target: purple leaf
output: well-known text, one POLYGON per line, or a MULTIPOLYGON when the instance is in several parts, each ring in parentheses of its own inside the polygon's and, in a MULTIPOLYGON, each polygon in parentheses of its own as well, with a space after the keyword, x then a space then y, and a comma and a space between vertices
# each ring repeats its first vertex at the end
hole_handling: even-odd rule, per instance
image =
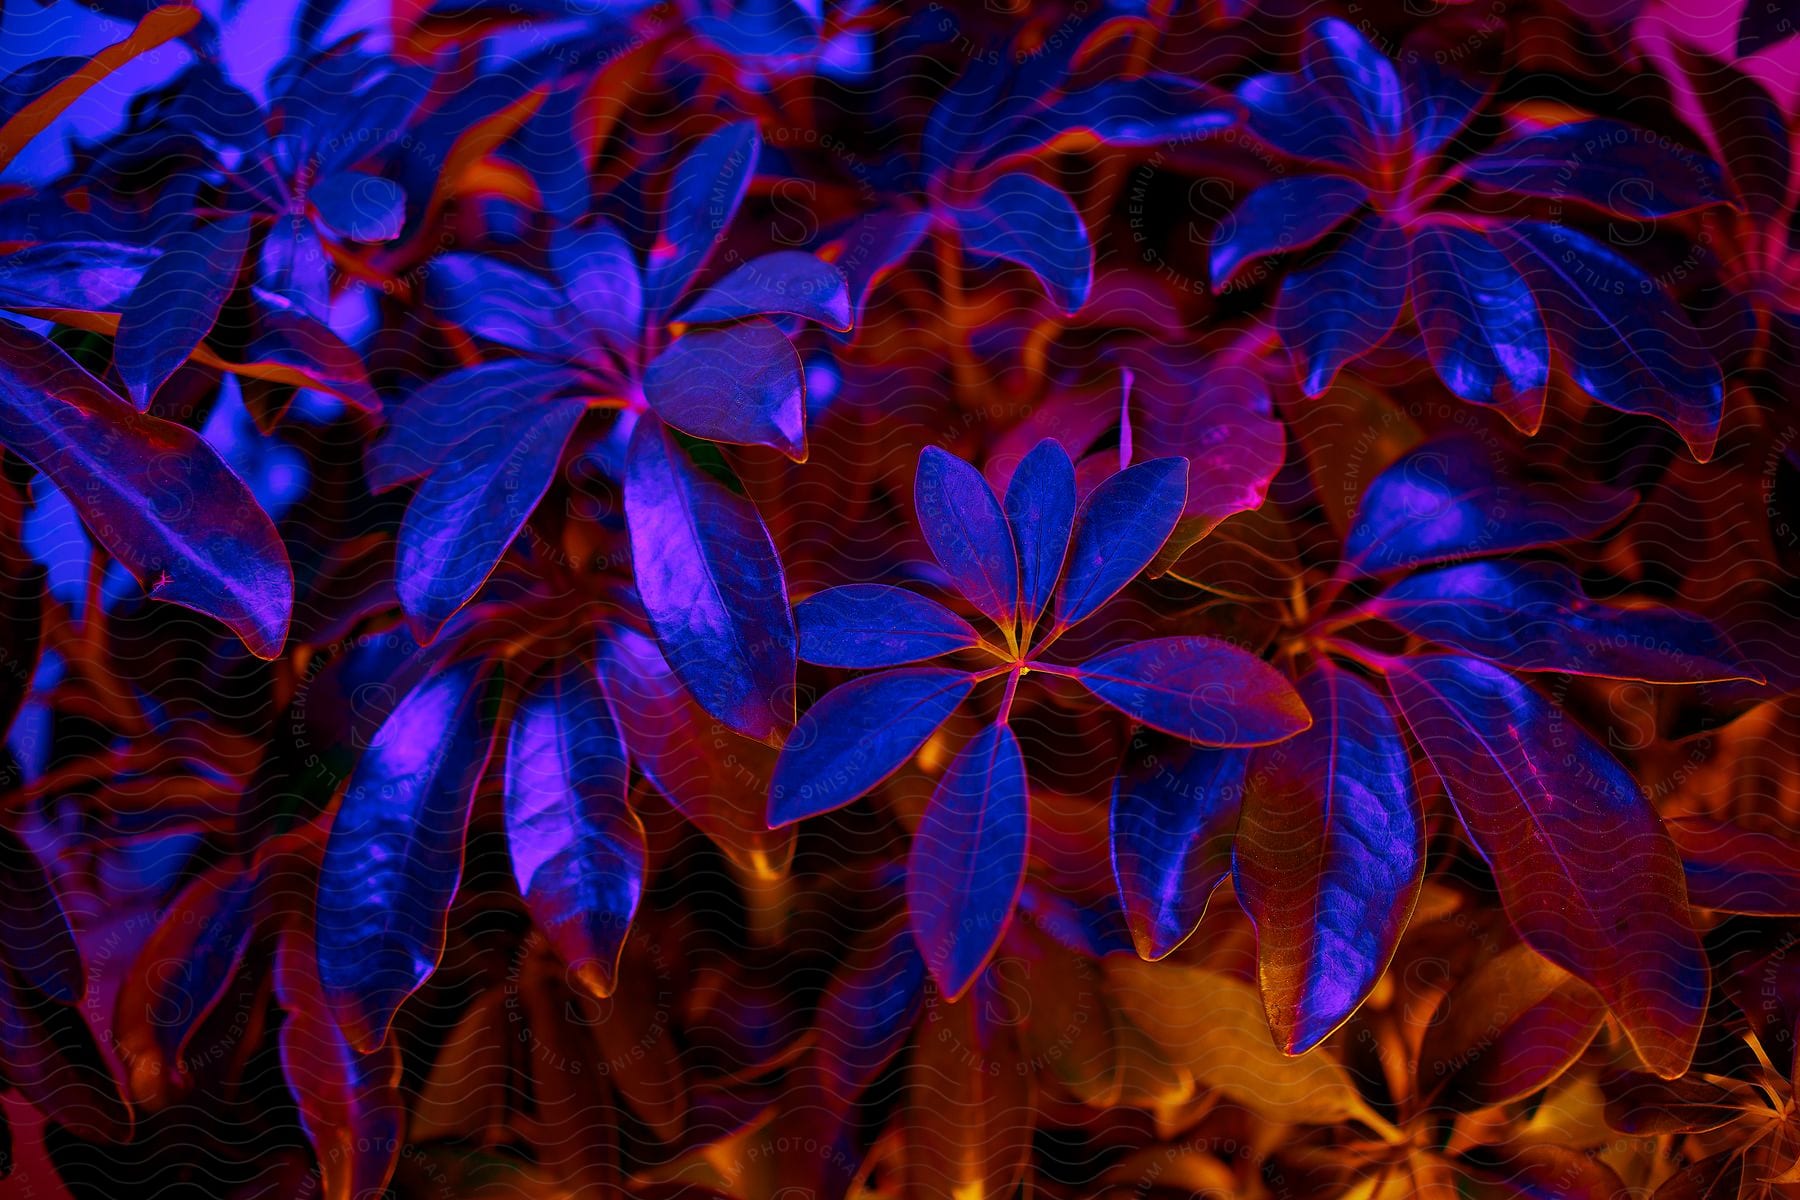
POLYGON ((1375 573, 1471 556, 1493 554, 1593 537, 1621 519, 1636 502, 1631 491, 1570 482, 1529 484, 1515 474, 1504 452, 1470 435, 1445 437, 1424 444, 1404 455, 1373 480, 1365 493, 1346 540, 1346 558, 1365 571, 1375 573))
POLYGON ((1377 162, 1391 153, 1405 128, 1405 100, 1394 64, 1349 23, 1332 17, 1315 22, 1308 30, 1308 40, 1302 52, 1303 70, 1319 94, 1365 134, 1365 155, 1377 162))
POLYGON ((611 222, 601 219, 585 230, 564 227, 553 234, 550 247, 551 260, 575 314, 603 345, 611 348, 628 366, 636 363, 642 335, 644 311, 644 286, 636 255, 628 240, 611 222))
POLYGON ((379 243, 393 240, 400 235, 406 220, 406 195, 397 183, 379 176, 351 171, 329 173, 314 183, 307 193, 323 227, 340 239, 358 243, 379 243))
POLYGON ((10 830, 0 828, 0 962, 46 996, 63 1004, 79 1004, 86 991, 85 972, 64 907, 36 854, 10 830))
POLYGON ((790 340, 772 321, 758 317, 735 325, 688 330, 648 366, 642 385, 649 405, 668 424, 692 436, 734 444, 771 446, 798 462, 806 459, 804 367, 790 340))
POLYGON ((852 325, 860 326, 871 293, 878 282, 889 272, 899 267, 918 245, 932 221, 926 212, 882 209, 858 217, 836 241, 837 251, 834 262, 846 276, 852 325))
POLYGON ((1022 265, 1037 276, 1051 300, 1071 316, 1086 303, 1093 282, 1093 249, 1084 222, 1065 192, 1025 174, 1008 174, 992 182, 970 205, 950 207, 947 214, 961 232, 965 251, 979 259, 1001 259, 1022 265))
POLYGON ((1262 141, 1292 158, 1325 162, 1341 167, 1362 167, 1366 158, 1358 125, 1346 116, 1325 93, 1297 74, 1263 74, 1246 79, 1237 89, 1236 96, 1246 106, 1250 131, 1262 141))
POLYGON ((150 248, 89 241, 56 241, 26 247, 0 259, 0 307, 20 311, 56 309, 80 312, 118 312, 159 255, 150 248))
POLYGON ((967 622, 933 599, 887 584, 837 586, 811 596, 795 607, 800 660, 825 666, 859 668, 898 666, 943 655, 977 645, 977 634, 967 622))
POLYGON ((1151 563, 1170 536, 1185 507, 1188 487, 1188 466, 1186 458, 1168 457, 1130 466, 1106 479, 1091 492, 1078 512, 1064 575, 1056 600, 1056 627, 1065 629, 1094 613, 1151 563))
POLYGON ((554 478, 566 443, 586 408, 581 400, 563 400, 517 410, 504 420, 480 427, 448 452, 415 494, 399 530, 396 569, 399 600, 424 643, 433 639, 446 621, 474 597, 524 526, 554 478))
POLYGON ((1178 948, 1198 927, 1213 892, 1231 870, 1231 844, 1237 827, 1249 750, 1204 748, 1181 742, 1140 753, 1138 742, 1115 780, 1110 820, 1112 864, 1128 926, 1139 956, 1158 961, 1178 948))
POLYGON ((1165 373, 1156 367, 1135 375, 1135 452, 1141 459, 1176 456, 1188 459, 1188 488, 1181 531, 1174 536, 1174 544, 1199 538, 1227 517, 1262 506, 1270 483, 1284 463, 1285 429, 1274 416, 1269 388, 1262 372, 1252 364, 1228 358, 1204 360, 1196 369, 1165 373))
POLYGON ((285 546, 249 491, 197 432, 137 411, 44 338, 12 323, 0 321, 0 441, 43 472, 71 501, 94 536, 155 598, 193 609, 221 620, 259 657, 274 658, 284 644, 292 607, 293 581, 285 546))
POLYGON ((1215 294, 1226 291, 1245 267, 1267 256, 1308 249, 1340 226, 1368 202, 1368 191, 1362 184, 1340 175, 1301 175, 1271 182, 1251 192, 1223 224, 1212 246, 1210 265, 1211 286, 1215 294))
POLYGON ((257 335, 246 353, 246 364, 233 370, 302 387, 328 391, 366 412, 381 412, 381 402, 371 386, 361 358, 328 325, 267 292, 253 288, 252 297, 257 303, 257 335))
POLYGON ((1428 161, 1462 132, 1488 99, 1489 90, 1459 73, 1454 66, 1435 62, 1427 55, 1407 55, 1401 63, 1401 74, 1408 97, 1408 131, 1412 140, 1412 153, 1415 159, 1428 161))
POLYGON ((521 702, 512 724, 505 774, 505 813, 508 843, 520 892, 535 922, 571 969, 571 979, 596 998, 612 994, 620 955, 645 884, 646 852, 644 827, 627 803, 630 772, 625 746, 591 663, 577 657, 553 675, 543 676, 521 702))
POLYGON ((1366 612, 1397 625, 1413 635, 1516 670, 1557 672, 1659 683, 1699 683, 1741 679, 1762 682, 1709 620, 1681 610, 1662 606, 1620 607, 1586 598, 1576 574, 1560 564, 1540 562, 1480 562, 1441 569, 1407 578, 1364 606, 1366 612))
POLYGON ((946 1001, 954 1002, 969 988, 997 947, 1005 931, 1024 880, 1029 842, 1029 797, 1023 760, 1017 740, 1007 725, 997 723, 976 736, 962 750, 940 778, 913 839, 907 861, 907 891, 910 922, 920 954, 946 1001))
POLYGON ((705 710, 747 737, 765 739, 786 731, 792 723, 795 661, 795 633, 782 569, 769 533, 751 502, 698 471, 658 421, 641 421, 629 447, 625 486, 625 503, 638 591, 670 666, 705 710))
POLYGON ((1415 737, 1442 779, 1470 837, 1494 871, 1506 912, 1520 935, 1540 953, 1598 989, 1649 1069, 1666 1078, 1687 1070, 1699 1033, 1709 990, 1708 968, 1688 914, 1688 901, 1679 855, 1643 792, 1616 759, 1559 710, 1501 670, 1475 660, 1447 656, 1407 659, 1388 677, 1415 737))
POLYGON ((1548 198, 1561 203, 1576 202, 1631 218, 1647 219, 1677 215, 1726 201, 1719 166, 1705 155, 1681 147, 1664 136, 1610 120, 1590 119, 1529 133, 1472 159, 1465 165, 1466 176, 1477 185, 1502 192, 1548 198))
POLYGON ((915 513, 920 528, 938 561, 957 589, 978 609, 1003 630, 1012 630, 1019 601, 1019 564, 1008 520, 984 477, 973 466, 936 446, 927 446, 920 454, 915 481, 915 513))
POLYGON ((1747 827, 1692 815, 1669 820, 1667 827, 1682 856, 1689 900, 1696 907, 1727 913, 1782 917, 1800 916, 1800 876, 1794 839, 1772 830, 1747 827))
POLYGON ((1522 276, 1488 240, 1472 230, 1439 225, 1419 232, 1413 242, 1412 303, 1433 368, 1451 391, 1466 401, 1497 406, 1516 427, 1534 433, 1541 422, 1549 371, 1549 342, 1535 299, 1522 276))
POLYGON ((465 832, 473 799, 491 753, 493 726, 484 713, 485 677, 481 661, 464 661, 426 679, 398 703, 356 765, 334 819, 321 864, 317 905, 317 961, 320 984, 335 1021, 352 1047, 365 1053, 382 1046, 398 1007, 434 972, 445 947, 448 912, 462 872, 465 832))
POLYGON ((313 224, 298 215, 286 215, 275 220, 265 232, 258 254, 259 284, 288 305, 315 321, 325 321, 329 315, 330 287, 330 260, 313 224))
POLYGON ((1297 690, 1316 723, 1290 740, 1255 752, 1248 772, 1233 860, 1237 896, 1257 930, 1259 979, 1272 1030, 1286 1053, 1300 1054, 1320 1043, 1360 1005, 1386 969, 1419 895, 1425 858, 1423 822, 1404 739, 1382 696, 1342 668, 1324 664, 1301 680, 1297 690))
POLYGON ((1534 222, 1522 222, 1489 235, 1527 280, 1541 307, 1551 340, 1567 373, 1581 389, 1609 408, 1656 417, 1678 431, 1700 461, 1709 459, 1716 443, 1723 404, 1722 374, 1705 339, 1658 283, 1604 245, 1573 229, 1534 222))
POLYGON ((898 1053, 913 1030, 923 1004, 925 967, 916 950, 911 932, 892 920, 893 932, 879 934, 852 955, 834 975, 819 1002, 814 1045, 808 1058, 796 1068, 796 1091, 828 1113, 844 1112, 898 1053))
POLYGON ((1146 726, 1207 746, 1253 746, 1282 741, 1312 724, 1306 708, 1287 679, 1261 659, 1221 641, 1203 637, 1172 637, 1139 642, 1100 656, 1067 672, 1102 700, 1146 726))
POLYGON ((554 368, 529 359, 502 359, 455 371, 425 382, 402 401, 385 406, 386 426, 381 439, 368 447, 363 456, 371 490, 380 493, 427 474, 463 442, 492 427, 518 423, 518 417, 540 407, 555 395, 576 388, 584 377, 577 371, 554 368))
POLYGON ((766 795, 748 782, 771 778, 776 749, 736 734, 705 712, 679 683, 654 641, 630 628, 611 627, 601 641, 601 676, 632 760, 655 789, 736 865, 761 880, 779 879, 791 861, 795 839, 793 828, 772 834, 766 826, 766 795))
POLYGON ((446 320, 474 337, 522 352, 552 359, 578 359, 580 349, 571 332, 582 327, 563 292, 548 280, 483 255, 458 252, 439 256, 431 262, 425 290, 428 303, 446 320))
POLYGON ((732 321, 754 316, 789 314, 813 321, 842 333, 851 329, 848 287, 843 271, 811 254, 799 251, 776 251, 747 262, 706 291, 678 319, 686 324, 732 321))
POLYGON ((1054 591, 1068 552, 1077 504, 1075 471, 1067 453, 1057 441, 1046 438, 1025 456, 1013 473, 1006 490, 1004 510, 1020 566, 1019 619, 1027 630, 1040 618, 1054 591))
POLYGON ((828 692, 799 718, 777 763, 770 786, 768 824, 776 828, 844 806, 868 792, 907 762, 973 690, 974 682, 968 672, 937 668, 906 668, 860 678, 828 692))
POLYGON ((1368 215, 1353 227, 1344 240, 1313 265, 1289 275, 1282 288, 1275 318, 1283 340, 1288 347, 1305 394, 1315 398, 1328 390, 1342 367, 1380 345, 1394 328, 1404 304, 1409 274, 1409 241, 1401 229, 1382 216, 1368 215))
POLYGON ((1235 106, 1221 102, 1216 94, 1185 79, 1169 75, 1146 75, 1128 79, 1114 78, 1060 96, 1021 115, 1004 133, 979 147, 978 162, 989 167, 1003 159, 1031 154, 1075 134, 1112 147, 1149 146, 1231 127, 1239 116, 1235 106))
POLYGON ((115 344, 115 365, 137 409, 144 411, 157 391, 211 331, 223 304, 234 287, 251 231, 248 216, 236 215, 181 231, 159 242, 160 253, 123 303, 115 344))
POLYGON ((700 141, 674 171, 666 199, 662 234, 651 254, 647 275, 645 310, 651 320, 672 309, 703 266, 733 218, 754 175, 761 145, 755 121, 743 121, 721 128, 700 141))

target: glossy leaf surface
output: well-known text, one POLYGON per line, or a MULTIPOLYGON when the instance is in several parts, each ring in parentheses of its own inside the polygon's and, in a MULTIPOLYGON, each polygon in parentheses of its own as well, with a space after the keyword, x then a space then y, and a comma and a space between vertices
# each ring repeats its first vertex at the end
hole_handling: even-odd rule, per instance
POLYGON ((699 471, 656 421, 643 421, 631 439, 624 500, 639 591, 670 665, 704 708, 745 736, 767 738, 792 724, 795 635, 781 567, 765 525, 748 501, 699 471))
POLYGON ((769 824, 776 827, 841 807, 869 791, 904 764, 970 694, 974 682, 966 672, 937 668, 907 668, 859 678, 826 694, 800 717, 776 765, 769 793, 769 824))
POLYGON ((1691 613, 1660 606, 1615 606, 1588 599, 1573 572, 1557 564, 1497 561, 1466 564, 1423 573, 1401 581, 1372 602, 1366 610, 1420 638, 1518 670, 1549 671, 1667 683, 1699 683, 1738 679, 1761 680, 1711 622, 1691 613))
POLYGON ((1126 467, 1096 487, 1077 512, 1067 562, 1054 608, 1058 626, 1070 626, 1095 612, 1149 565, 1167 540, 1183 510, 1188 492, 1187 462, 1180 458, 1165 458, 1126 467))
POLYGON ((515 876, 528 909, 572 971, 572 980, 602 998, 613 991, 620 954, 645 884, 645 839, 642 824, 627 804, 630 771, 625 746, 592 665, 577 660, 538 682, 521 702, 511 728, 505 772, 506 828, 515 876))
POLYGON ((914 502, 919 526, 938 561, 955 586, 977 608, 1005 630, 1012 625, 1019 597, 1019 564, 1011 528, 998 500, 980 473, 964 461, 934 446, 921 452, 914 490, 914 502))
POLYGON ((157 257, 123 303, 115 346, 115 364, 133 402, 140 411, 148 408, 151 398, 210 332, 224 302, 232 290, 249 241, 250 223, 246 217, 235 216, 179 232, 161 243, 157 257))
POLYGON ((1649 1068, 1667 1078, 1684 1072, 1693 1051, 1709 987, 1707 966, 1688 916, 1686 890, 1676 849, 1640 789, 1608 751, 1524 684, 1476 660, 1444 657, 1410 659, 1389 678, 1412 731, 1448 788, 1465 828, 1493 869, 1510 920, 1532 947, 1600 991, 1649 1068))
POLYGON ((444 947, 449 907, 462 873, 465 832, 471 804, 491 751, 492 727, 483 711, 481 663, 465 662, 431 677, 408 694, 385 721, 351 777, 332 825, 320 873, 317 912, 318 977, 334 1021, 359 1054, 382 1046, 396 1011, 436 968, 444 947))
POLYGON ((1110 822, 1112 865, 1134 945, 1141 957, 1153 961, 1167 956, 1195 931, 1217 886, 1231 873, 1232 843, 1238 827, 1249 751, 1174 744, 1165 746, 1135 742, 1114 784, 1110 822))
POLYGON ((1213 638, 1177 637, 1138 642, 1086 662, 1070 673, 1103 701, 1152 728, 1208 746, 1257 746, 1289 738, 1312 724, 1305 705, 1288 681, 1261 659, 1213 638))
POLYGON ((696 437, 738 444, 771 446, 799 462, 806 458, 804 374, 799 357, 785 334, 774 323, 758 317, 740 324, 692 330, 681 337, 649 366, 644 378, 645 397, 655 412, 671 426, 696 437))
POLYGON ((1247 772, 1233 861, 1237 896, 1257 928, 1260 985, 1272 1028, 1287 1053, 1301 1053, 1322 1041, 1362 1002, 1388 965, 1416 902, 1424 868, 1423 822, 1400 727, 1375 689, 1344 669, 1325 664, 1299 681, 1297 693, 1313 716, 1313 725, 1290 740, 1255 753, 1247 772))
POLYGON ((196 432, 137 412, 51 343, 20 326, 0 322, 0 441, 44 472, 68 497, 98 540, 157 598, 213 616, 225 623, 258 657, 273 658, 287 635, 294 585, 285 547, 249 491, 196 432))
POLYGON ((795 606, 794 616, 798 633, 798 656, 801 660, 827 666, 862 668, 897 666, 932 658, 976 645, 978 636, 967 622, 928 596, 890 585, 845 585, 818 593, 795 606))
POLYGON ((963 747, 939 780, 912 842, 907 861, 908 909, 919 952, 943 995, 953 1001, 963 994, 989 959, 1005 930, 1024 877, 1029 836, 1029 799, 1023 758, 1016 737, 1005 724, 987 727, 963 747))

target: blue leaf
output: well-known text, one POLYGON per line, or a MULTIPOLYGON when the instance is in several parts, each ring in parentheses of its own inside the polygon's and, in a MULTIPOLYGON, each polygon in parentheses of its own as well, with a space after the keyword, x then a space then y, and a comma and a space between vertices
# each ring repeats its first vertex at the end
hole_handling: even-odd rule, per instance
POLYGON ((1349 562, 1372 573, 1471 556, 1493 554, 1591 537, 1619 521, 1632 507, 1636 497, 1628 490, 1575 483, 1531 485, 1514 474, 1505 452, 1472 435, 1439 438, 1409 451, 1374 479, 1363 496, 1345 543, 1349 562))
POLYGON ((650 364, 642 384, 647 402, 665 422, 693 436, 735 444, 771 446, 798 462, 806 459, 804 370, 798 355, 785 334, 773 322, 760 318, 725 327, 689 329, 650 364))
POLYGON ((963 995, 989 960, 1006 929, 1024 879, 1029 841, 1029 797, 1023 759, 1016 738, 1005 724, 989 726, 966 745, 940 778, 911 844, 907 862, 908 912, 919 952, 945 1000, 953 1002, 963 995))
POLYGON ((1249 78, 1237 87, 1237 98, 1247 106, 1249 128, 1261 141, 1296 159, 1327 162, 1340 167, 1361 167, 1365 160, 1357 125, 1306 79, 1294 74, 1265 74, 1249 78))
POLYGON ((643 330, 644 287, 635 252, 622 233, 611 223, 602 219, 583 231, 564 226, 551 237, 550 258, 573 309, 586 328, 630 366, 636 364, 643 330))
POLYGON ((1255 752, 1248 774, 1233 860, 1236 895, 1257 929, 1260 985, 1272 1029, 1287 1054, 1301 1054, 1321 1042, 1359 1006, 1387 968, 1419 895, 1425 859, 1424 825, 1405 742, 1382 696, 1355 676, 1327 663, 1302 679, 1297 688, 1316 723, 1290 740, 1255 752))
POLYGON ((1075 624, 1095 612, 1149 565, 1172 533, 1187 501, 1187 459, 1171 456, 1131 466, 1106 479, 1091 492, 1076 516, 1068 560, 1056 603, 1056 624, 1059 629, 1075 624))
POLYGON ((264 235, 258 257, 258 283, 308 318, 323 323, 329 319, 331 281, 329 257, 312 223, 299 216, 282 216, 273 221, 264 235))
POLYGON ((1538 952, 1595 987, 1615 1014, 1641 1059, 1658 1075, 1673 1079, 1687 1071, 1702 1026, 1709 987, 1707 960, 1691 922, 1680 857, 1644 792, 1613 756, 1558 708, 1498 668, 1465 657, 1439 656, 1405 659, 1389 676, 1390 687, 1417 741, 1440 776, 1470 838, 1494 872, 1503 905, 1514 928, 1538 952))
POLYGON ((1542 197, 1562 203, 1583 203, 1608 212, 1639 219, 1672 216, 1726 201, 1720 167, 1704 154, 1682 148, 1665 136, 1610 120, 1590 119, 1529 133, 1470 160, 1463 168, 1470 181, 1496 191, 1542 197))
POLYGON ((1252 191, 1224 223, 1211 248, 1210 269, 1212 291, 1225 292, 1243 268, 1269 255, 1305 250, 1328 235, 1368 202, 1368 190, 1361 184, 1342 175, 1301 175, 1271 182, 1252 191))
POLYGON ((317 213, 322 226, 338 238, 359 243, 378 243, 397 239, 406 223, 406 195, 397 183, 376 175, 350 171, 342 171, 326 175, 314 183, 307 195, 317 213))
POLYGON ((1315 22, 1308 31, 1308 41, 1302 53, 1303 70, 1315 88, 1333 107, 1367 135, 1366 157, 1376 162, 1392 152, 1405 127, 1405 99, 1397 72, 1392 63, 1353 27, 1341 19, 1329 18, 1315 22))
POLYGON ((0 307, 16 310, 65 309, 81 312, 117 312, 159 256, 149 248, 90 241, 56 241, 29 246, 0 258, 0 307))
POLYGON ((1657 282, 1609 249, 1574 229, 1524 221, 1489 235, 1526 278, 1537 298, 1554 345, 1570 378, 1596 400, 1620 411, 1649 415, 1668 424, 1680 433, 1700 462, 1709 459, 1716 443, 1723 406, 1723 378, 1706 340, 1657 282))
POLYGON ((1146 75, 1128 79, 1114 78, 1062 95, 1021 115, 998 138, 988 139, 979 149, 976 161, 988 167, 1006 158, 1032 154, 1075 136, 1111 147, 1149 146, 1228 128, 1238 119, 1238 111, 1207 88, 1171 75, 1146 75))
POLYGON ((756 121, 743 121, 719 129, 701 140, 674 171, 666 200, 662 233, 647 268, 646 315, 653 320, 673 307, 704 264, 736 212, 755 172, 760 146, 756 121))
POLYGON ((1427 56, 1408 56, 1402 63, 1401 72, 1409 106, 1408 122, 1414 159, 1428 161, 1462 132, 1488 99, 1490 89, 1480 86, 1467 75, 1453 66, 1437 63, 1427 56))
POLYGON ((1102 700, 1145 725, 1205 746, 1255 746, 1281 741, 1309 727, 1312 718, 1287 679, 1261 659, 1217 639, 1190 636, 1153 639, 1132 644, 1097 657, 1067 672, 1102 700))
POLYGON ((1404 304, 1409 276, 1409 241, 1402 230, 1382 216, 1370 214, 1353 227, 1343 242, 1314 264, 1289 276, 1282 287, 1275 318, 1283 340, 1291 352, 1304 392, 1313 398, 1326 392, 1343 366, 1379 346, 1395 327, 1404 304))
POLYGON ((977 634, 968 623, 935 600, 898 587, 874 584, 835 587, 811 596, 795 607, 800 660, 825 666, 861 668, 896 666, 932 658, 977 645, 977 634))
POLYGON ((521 701, 512 724, 505 773, 505 819, 512 862, 520 892, 536 924, 571 969, 573 981, 597 998, 611 994, 620 954, 643 890, 647 863, 643 824, 627 804, 630 771, 624 744, 591 662, 576 657, 553 675, 543 676, 521 701))
POLYGON ((288 556, 277 530, 249 491, 199 434, 184 426, 138 412, 41 335, 0 320, 0 442, 41 471, 73 505, 92 534, 155 598, 214 616, 228 626, 259 657, 274 658, 282 650, 291 617, 294 583, 288 556))
POLYGON ((413 498, 399 531, 396 570, 398 596, 422 643, 430 641, 453 614, 474 597, 518 535, 554 479, 564 447, 586 408, 580 400, 565 400, 522 409, 477 430, 444 455, 413 498))
POLYGON ((860 326, 871 294, 877 283, 889 272, 899 267, 920 243, 932 221, 927 212, 880 209, 857 218, 835 242, 837 251, 834 263, 846 276, 852 325, 860 326))
POLYGON ((1406 578, 1366 605, 1364 610, 1419 637, 1517 670, 1558 672, 1660 683, 1693 683, 1759 679, 1712 622, 1691 613, 1662 606, 1620 607, 1589 600, 1574 573, 1560 564, 1540 562, 1480 562, 1440 569, 1406 578))
POLYGON ((777 251, 748 261, 705 292, 678 319, 685 323, 700 323, 731 321, 753 316, 789 314, 810 320, 842 333, 851 329, 848 287, 843 271, 811 254, 799 251, 777 251))
POLYGON ((1534 433, 1541 422, 1549 371, 1549 340, 1529 286, 1504 255, 1476 231, 1440 225, 1419 232, 1413 242, 1412 304, 1432 365, 1447 387, 1463 400, 1497 406, 1516 427, 1534 433))
POLYGON ((973 466, 936 446, 928 446, 921 452, 915 479, 915 511, 918 524, 940 565, 960 592, 979 610, 1007 632, 1013 628, 1019 596, 1019 564, 1007 519, 987 482, 973 466))
POLYGON ((212 330, 220 310, 235 285, 249 239, 251 222, 243 214, 181 230, 159 241, 159 254, 124 301, 115 342, 115 367, 137 409, 146 410, 158 389, 174 374, 212 330))
POLYGON ((860 678, 830 691, 801 716, 780 755, 770 784, 768 824, 775 828, 844 806, 870 791, 910 759, 972 691, 975 682, 967 672, 938 668, 907 668, 860 678))
POLYGON ((319 980, 336 1022, 354 1048, 365 1053, 383 1045, 396 1010, 435 970, 444 949, 449 908, 462 872, 464 841, 470 808, 491 752, 492 726, 483 714, 483 663, 467 660, 428 678, 397 704, 354 769, 334 820, 321 864, 316 917, 319 980))
POLYGON ((369 446, 364 456, 371 491, 384 492, 428 473, 463 442, 492 427, 516 423, 519 416, 579 384, 582 376, 576 371, 552 367, 529 359, 500 359, 442 375, 423 384, 403 400, 385 407, 386 426, 382 438, 369 446))
POLYGON ((1065 450, 1056 440, 1046 438, 1020 462, 1007 486, 1004 508, 1020 565, 1019 619, 1027 631, 1041 616, 1053 593, 1067 557, 1078 498, 1074 468, 1065 450))
POLYGON ((970 205, 951 207, 948 214, 960 230, 966 251, 980 259, 1002 259, 1025 266, 1038 277, 1050 299, 1071 316, 1086 303, 1093 280, 1093 250, 1086 227, 1070 199, 1060 189, 1024 174, 1007 174, 994 181, 970 205))
POLYGON ((1231 869, 1231 843, 1237 828, 1244 778, 1251 751, 1202 747, 1182 743, 1141 751, 1138 741, 1114 783, 1110 822, 1112 865, 1134 945, 1141 957, 1153 961, 1169 955, 1197 929, 1213 893, 1231 869))
POLYGON ((560 289, 541 277, 479 254, 449 253, 434 259, 425 281, 428 302, 447 320, 475 337, 522 352, 555 359, 580 359, 580 349, 570 334, 581 326, 560 289))
POLYGON ((697 470, 658 421, 641 421, 629 447, 624 500, 638 591, 670 666, 705 710, 744 736, 765 740, 792 725, 796 638, 783 573, 771 537, 752 503, 697 470))

